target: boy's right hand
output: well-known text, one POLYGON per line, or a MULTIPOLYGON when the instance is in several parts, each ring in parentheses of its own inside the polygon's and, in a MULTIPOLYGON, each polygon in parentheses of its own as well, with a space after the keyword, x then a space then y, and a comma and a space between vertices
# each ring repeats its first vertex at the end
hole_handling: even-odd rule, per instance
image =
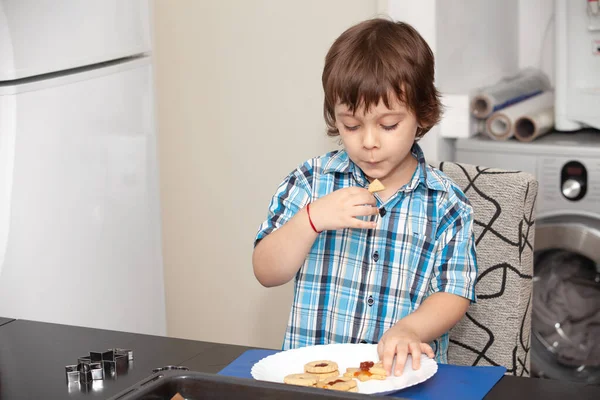
POLYGON ((350 187, 337 190, 311 203, 310 208, 310 216, 313 223, 318 231, 329 230, 334 230, 347 228, 368 229, 376 228, 377 222, 366 221, 356 218, 359 216, 367 216, 379 214, 376 199, 367 189, 358 187, 350 187))

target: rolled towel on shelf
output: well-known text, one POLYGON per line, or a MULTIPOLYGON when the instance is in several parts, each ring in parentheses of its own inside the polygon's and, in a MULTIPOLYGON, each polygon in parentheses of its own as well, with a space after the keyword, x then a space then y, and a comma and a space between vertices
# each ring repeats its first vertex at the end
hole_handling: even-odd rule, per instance
POLYGON ((514 136, 515 132, 515 122, 520 119, 526 117, 530 117, 538 113, 543 110, 553 107, 554 103, 554 93, 551 91, 547 91, 503 109, 492 114, 486 121, 486 133, 492 138, 498 140, 506 140, 514 136))

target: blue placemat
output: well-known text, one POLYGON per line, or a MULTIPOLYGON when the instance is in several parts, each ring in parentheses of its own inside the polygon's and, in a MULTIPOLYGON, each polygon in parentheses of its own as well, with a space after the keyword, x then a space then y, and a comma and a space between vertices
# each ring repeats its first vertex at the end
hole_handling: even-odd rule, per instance
MULTIPOLYGON (((439 364, 437 374, 421 384, 393 393, 390 397, 399 397, 418 400, 429 400, 455 398, 465 400, 481 400, 502 377, 507 369, 503 367, 470 367, 439 364)), ((263 358, 279 351, 273 350, 260 350, 248 350, 218 373, 221 375, 248 378, 252 378, 250 371, 253 365, 263 358)))

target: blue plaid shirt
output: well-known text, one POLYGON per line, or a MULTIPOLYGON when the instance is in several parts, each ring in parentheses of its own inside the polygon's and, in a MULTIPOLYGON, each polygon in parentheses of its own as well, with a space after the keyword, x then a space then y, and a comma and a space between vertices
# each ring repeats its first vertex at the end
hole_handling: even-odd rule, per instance
MULTIPOLYGON (((442 172, 427 165, 420 147, 416 143, 411 150, 419 162, 411 181, 384 203, 375 195, 381 212, 377 219, 377 229, 347 229, 321 232, 294 279, 295 286, 294 299, 284 340, 283 349, 330 343, 377 343, 384 332, 398 321, 416 310, 427 297, 436 292, 449 292, 475 301, 476 263, 472 208, 463 192, 442 172)), ((339 189, 354 186, 367 187, 369 183, 361 169, 352 162, 343 149, 309 160, 292 172, 281 184, 271 201, 267 218, 260 227, 255 243, 283 225, 308 203, 339 189)), ((439 362, 447 362, 448 333, 430 343, 439 362)))

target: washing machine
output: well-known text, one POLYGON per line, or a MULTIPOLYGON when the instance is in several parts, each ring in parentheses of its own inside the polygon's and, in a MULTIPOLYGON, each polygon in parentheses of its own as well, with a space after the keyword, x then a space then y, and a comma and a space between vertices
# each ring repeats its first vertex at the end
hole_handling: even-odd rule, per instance
POLYGON ((483 136, 458 140, 455 144, 455 161, 483 166, 530 172, 540 181, 536 209, 536 227, 534 247, 534 261, 531 350, 530 348, 532 376, 596 384, 600 384, 600 131, 584 130, 576 133, 551 133, 531 143, 524 143, 513 140, 496 141, 483 136))

